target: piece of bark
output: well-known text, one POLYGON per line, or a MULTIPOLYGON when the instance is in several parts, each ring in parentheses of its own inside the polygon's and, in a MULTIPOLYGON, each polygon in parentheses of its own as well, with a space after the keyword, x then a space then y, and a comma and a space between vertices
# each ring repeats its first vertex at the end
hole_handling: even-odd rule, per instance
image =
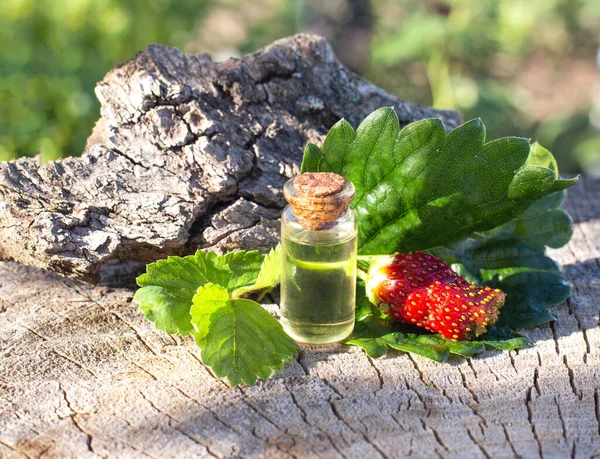
POLYGON ((143 270, 145 264, 165 256, 193 253, 198 247, 219 250, 270 248, 278 241, 278 216, 283 203, 282 184, 297 173, 304 146, 309 141, 320 144, 327 130, 342 116, 356 127, 371 111, 382 106, 394 106, 402 125, 427 117, 442 117, 447 129, 455 128, 460 120, 457 113, 426 108, 398 100, 347 70, 337 61, 328 42, 313 35, 298 35, 278 41, 244 59, 215 63, 206 55, 186 55, 173 48, 151 45, 130 61, 111 71, 95 89, 102 106, 101 115, 81 158, 69 158, 41 165, 38 158, 21 159, 0 165, 0 259, 10 259, 87 281, 116 285, 127 283, 143 270))
MULTIPOLYGON (((600 456, 600 330, 598 323, 600 288, 600 179, 583 178, 570 192, 564 205, 575 220, 573 237, 566 247, 550 251, 574 285, 574 295, 565 303, 552 308, 559 322, 523 331, 533 344, 529 348, 508 352, 489 351, 471 359, 453 358, 444 364, 394 351, 375 361, 355 346, 302 346, 300 355, 280 373, 252 387, 231 388, 211 376, 199 359, 200 352, 191 337, 170 336, 156 329, 131 302, 131 290, 96 287, 12 262, 0 263, 0 458, 169 458, 174 457, 325 458, 520 458, 588 458, 600 456)), ((226 217, 214 226, 232 224, 226 217)), ((246 210, 252 214, 252 205, 245 203, 246 210)))

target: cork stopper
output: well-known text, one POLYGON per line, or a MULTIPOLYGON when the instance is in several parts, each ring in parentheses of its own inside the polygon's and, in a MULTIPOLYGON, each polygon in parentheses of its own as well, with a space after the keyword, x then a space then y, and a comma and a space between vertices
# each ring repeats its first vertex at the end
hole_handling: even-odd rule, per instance
POLYGON ((344 214, 353 198, 355 191, 353 184, 340 175, 326 172, 309 172, 300 175, 288 181, 284 187, 284 196, 291 206, 293 212, 298 218, 302 226, 309 230, 321 230, 330 228, 335 220, 344 214))

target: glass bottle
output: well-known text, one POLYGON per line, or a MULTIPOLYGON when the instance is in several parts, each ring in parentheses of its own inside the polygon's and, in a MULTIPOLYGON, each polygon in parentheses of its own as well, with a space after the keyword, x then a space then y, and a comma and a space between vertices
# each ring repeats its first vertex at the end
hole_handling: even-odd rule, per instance
POLYGON ((309 172, 289 180, 284 187, 284 195, 289 204, 283 211, 281 222, 281 238, 284 258, 281 282, 281 308, 282 324, 286 332, 297 341, 312 344, 325 344, 342 340, 350 335, 354 327, 357 241, 357 221, 355 211, 350 205, 354 195, 354 185, 339 175, 331 173, 315 173, 309 172))

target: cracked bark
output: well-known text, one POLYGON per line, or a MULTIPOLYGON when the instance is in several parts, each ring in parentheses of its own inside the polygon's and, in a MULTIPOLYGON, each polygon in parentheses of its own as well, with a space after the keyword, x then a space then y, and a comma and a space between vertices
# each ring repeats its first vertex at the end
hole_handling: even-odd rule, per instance
POLYGON ((215 63, 206 55, 186 55, 175 49, 152 44, 133 59, 109 72, 96 89, 102 112, 81 158, 70 158, 45 164, 30 158, 0 164, 0 259, 11 259, 85 281, 110 285, 125 285, 133 281, 147 263, 166 256, 188 254, 200 248, 222 251, 237 249, 269 249, 278 241, 278 218, 284 201, 281 190, 286 180, 296 175, 306 142, 321 143, 327 130, 342 116, 355 126, 373 110, 382 106, 394 106, 402 125, 427 117, 441 117, 449 130, 461 121, 456 112, 436 110, 401 101, 371 85, 341 65, 324 39, 309 35, 298 35, 279 41, 247 57, 215 63))

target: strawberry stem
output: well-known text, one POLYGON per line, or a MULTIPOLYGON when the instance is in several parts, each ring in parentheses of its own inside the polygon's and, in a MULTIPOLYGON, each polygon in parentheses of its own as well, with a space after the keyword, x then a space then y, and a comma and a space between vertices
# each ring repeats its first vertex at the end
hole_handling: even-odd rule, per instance
MULTIPOLYGON (((367 257, 359 256, 357 258, 357 267, 359 272, 364 272, 364 273, 368 272, 371 265, 371 262, 367 257)), ((360 274, 356 274, 359 276, 360 278, 360 274)))
POLYGON ((362 280, 366 282, 367 280, 368 275, 367 270, 363 270, 360 266, 360 261, 359 263, 358 261, 357 266, 360 269, 357 269, 357 277, 362 280))

